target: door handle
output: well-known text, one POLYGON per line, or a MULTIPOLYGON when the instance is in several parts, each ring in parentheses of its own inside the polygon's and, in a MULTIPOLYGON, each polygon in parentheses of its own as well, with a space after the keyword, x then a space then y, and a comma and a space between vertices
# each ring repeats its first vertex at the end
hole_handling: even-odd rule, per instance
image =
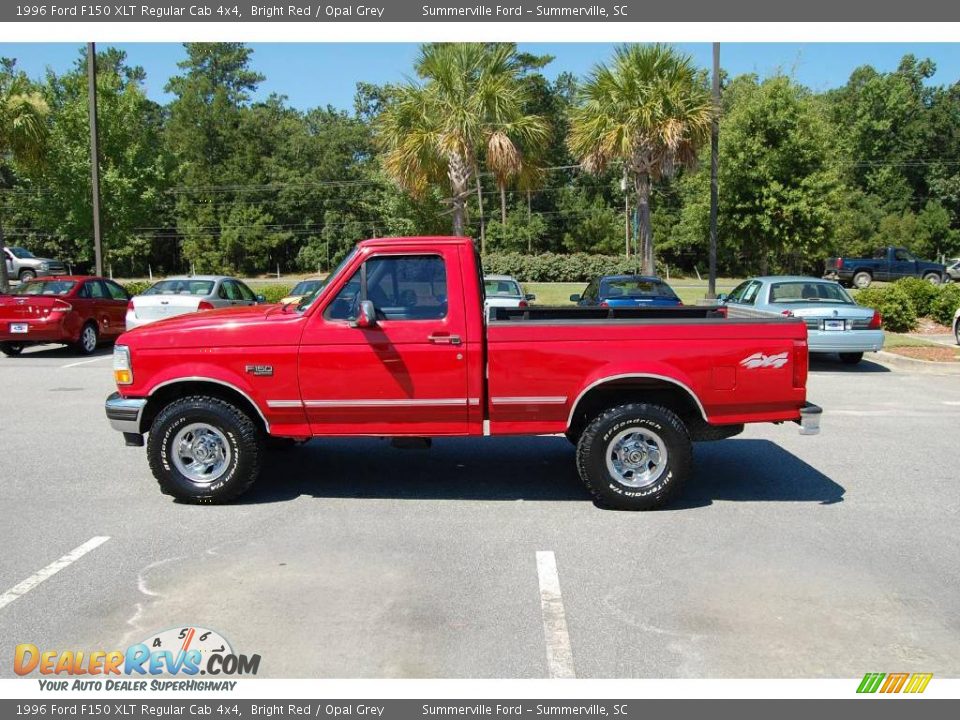
POLYGON ((442 344, 459 345, 461 344, 461 340, 460 336, 443 333, 434 333, 427 337, 428 341, 434 344, 442 344))

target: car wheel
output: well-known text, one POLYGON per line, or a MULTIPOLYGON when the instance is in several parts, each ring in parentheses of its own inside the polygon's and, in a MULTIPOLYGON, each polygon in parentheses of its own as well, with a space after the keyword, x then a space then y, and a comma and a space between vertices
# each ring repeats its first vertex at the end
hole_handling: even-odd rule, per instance
POLYGON ((23 269, 19 274, 19 278, 21 282, 26 282, 35 279, 37 276, 35 271, 28 269, 23 269))
POLYGON ((96 350, 99 340, 99 338, 96 324, 92 322, 87 322, 81 330, 80 338, 73 346, 76 352, 82 355, 90 355, 96 350))
POLYGON ((960 345, 960 322, 958 322, 954 327, 954 331, 955 339, 958 345, 960 345))
POLYGON ((227 401, 207 396, 192 396, 176 400, 165 407, 153 421, 148 438, 147 452, 150 468, 163 493, 189 503, 222 503, 232 500, 247 491, 259 475, 263 453, 263 444, 260 429, 246 413, 227 401))
POLYGON ((872 281, 872 277, 870 273, 866 272, 858 272, 853 276, 852 281, 855 288, 862 289, 868 288, 872 281))
POLYGON ((692 445, 687 429, 677 415, 663 407, 643 403, 623 405, 607 410, 591 422, 581 436, 577 448, 577 466, 582 481, 601 504, 612 508, 628 510, 649 510, 661 507, 676 495, 692 470, 692 445))
POLYGON ((854 353, 839 353, 840 360, 845 364, 849 365, 853 365, 858 364, 862 360, 864 353, 862 352, 858 352, 854 353))
POLYGON ((25 346, 23 343, 3 342, 5 343, 0 343, 0 352, 9 357, 19 356, 22 352, 25 346))
POLYGON ((936 273, 929 273, 923 276, 924 280, 933 285, 940 285, 942 280, 940 274, 936 273))

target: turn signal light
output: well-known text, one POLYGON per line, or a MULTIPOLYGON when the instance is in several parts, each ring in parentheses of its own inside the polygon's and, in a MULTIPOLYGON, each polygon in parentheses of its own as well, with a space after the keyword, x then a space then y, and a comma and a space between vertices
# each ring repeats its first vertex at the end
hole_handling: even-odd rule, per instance
POLYGON ((792 311, 790 310, 783 310, 781 314, 788 317, 793 317, 794 315, 792 311))
POLYGON ((198 311, 207 310, 213 310, 214 306, 210 302, 203 300, 201 300, 198 305, 198 311))
POLYGON ((842 257, 838 257, 836 261, 836 269, 840 271, 843 267, 843 259, 842 257))
POLYGON ((528 303, 524 300, 520 300, 518 306, 520 308, 528 308, 528 303))
POLYGON ((116 385, 127 385, 132 384, 133 380, 132 372, 127 369, 117 369, 113 371, 116 385))
POLYGON ((882 325, 882 316, 880 312, 874 309, 874 313, 872 317, 868 326, 868 329, 881 329, 882 325))
POLYGON ((56 299, 52 308, 51 309, 52 312, 68 312, 72 310, 72 305, 62 300, 56 299))
POLYGON ((127 306, 127 311, 130 312, 135 310, 135 307, 133 299, 129 299, 127 306))

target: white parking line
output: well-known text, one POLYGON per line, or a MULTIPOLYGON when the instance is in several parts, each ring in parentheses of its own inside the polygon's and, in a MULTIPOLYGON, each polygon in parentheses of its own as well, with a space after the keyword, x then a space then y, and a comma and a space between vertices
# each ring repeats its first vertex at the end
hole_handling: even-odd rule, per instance
POLYGON ((98 536, 92 538, 65 555, 29 577, 0 596, 0 609, 22 596, 49 578, 78 560, 86 554, 98 547, 111 538, 107 536, 98 536))
POLYGON ((572 650, 568 633, 555 556, 552 551, 537 551, 536 556, 542 615, 544 629, 548 670, 550 678, 576 678, 572 650))
POLYGON ((61 369, 71 368, 74 367, 91 363, 108 358, 112 358, 111 355, 98 356, 98 357, 86 360, 76 362, 68 364, 61 366, 61 369))

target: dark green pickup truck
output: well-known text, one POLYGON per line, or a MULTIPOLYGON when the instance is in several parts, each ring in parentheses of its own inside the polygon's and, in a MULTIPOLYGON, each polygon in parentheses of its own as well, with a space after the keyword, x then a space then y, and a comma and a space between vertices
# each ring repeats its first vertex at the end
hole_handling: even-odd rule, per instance
POLYGON ((837 257, 826 259, 824 278, 834 279, 847 286, 853 286, 861 289, 867 287, 874 281, 893 281, 906 277, 916 277, 924 279, 933 284, 939 284, 946 280, 946 267, 941 264, 918 260, 905 248, 892 246, 878 249, 871 258, 853 258, 837 257))

